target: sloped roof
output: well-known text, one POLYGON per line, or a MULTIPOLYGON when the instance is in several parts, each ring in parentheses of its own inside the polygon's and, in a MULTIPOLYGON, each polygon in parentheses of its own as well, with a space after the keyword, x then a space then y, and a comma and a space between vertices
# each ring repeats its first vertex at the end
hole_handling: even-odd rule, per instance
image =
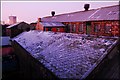
POLYGON ((41 24, 45 27, 59 27, 66 26, 60 22, 40 22, 40 24, 41 24))
POLYGON ((20 24, 22 22, 18 22, 16 23, 11 25, 6 28, 11 28, 15 26, 20 24))
POLYGON ((104 38, 100 38, 88 37, 86 35, 67 33, 56 33, 52 32, 34 31, 30 31, 28 32, 24 32, 13 39, 14 40, 26 50, 36 59, 52 72, 58 77, 61 78, 65 78, 80 79, 85 78, 99 63, 107 54, 108 49, 110 49, 111 48, 113 44, 115 44, 117 40, 113 38, 109 38, 109 39, 102 37, 104 38))
POLYGON ((89 18, 89 20, 120 20, 119 18, 119 14, 120 10, 119 11, 120 5, 115 5, 117 6, 105 7, 95 10, 97 11, 93 13, 89 18), (95 14, 94 15, 94 13, 95 13, 95 14))
POLYGON ((104 7, 96 9, 85 11, 81 11, 70 13, 65 14, 57 15, 53 17, 52 16, 44 17, 40 20, 45 21, 60 22, 70 22, 85 21, 89 21, 104 20, 119 20, 119 7, 120 5, 116 5, 114 6, 104 7))
POLYGON ((29 24, 25 22, 20 22, 16 23, 7 27, 7 28, 11 29, 9 28, 17 27, 19 29, 26 29, 27 28, 34 29, 34 27, 29 24))

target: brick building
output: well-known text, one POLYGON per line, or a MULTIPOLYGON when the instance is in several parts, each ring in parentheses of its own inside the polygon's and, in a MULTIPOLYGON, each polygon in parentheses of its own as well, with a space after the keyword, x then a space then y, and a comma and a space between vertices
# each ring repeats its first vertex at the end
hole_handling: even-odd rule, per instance
POLYGON ((28 31, 29 30, 34 29, 34 26, 32 26, 24 22, 20 22, 16 23, 7 27, 6 30, 6 34, 12 38, 16 36, 24 31, 28 31))
POLYGON ((59 32, 65 32, 65 25, 60 22, 47 22, 43 21, 42 23, 41 18, 38 18, 38 21, 36 25, 36 30, 48 31, 59 32))
POLYGON ((119 7, 120 5, 115 5, 113 6, 103 7, 96 9, 89 10, 89 5, 87 10, 75 12, 62 14, 53 16, 50 16, 44 17, 40 20, 43 21, 56 22, 60 22, 66 25, 68 27, 66 27, 68 31, 68 32, 73 33, 88 34, 92 35, 109 36, 120 36, 119 19, 120 21, 119 16, 119 7))

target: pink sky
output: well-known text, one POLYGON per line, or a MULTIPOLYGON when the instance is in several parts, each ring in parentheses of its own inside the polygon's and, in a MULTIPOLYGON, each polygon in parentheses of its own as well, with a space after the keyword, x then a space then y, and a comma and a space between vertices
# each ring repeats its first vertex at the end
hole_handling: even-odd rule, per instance
POLYGON ((23 21, 28 22, 26 23, 36 22, 38 17, 42 17, 49 16, 51 15, 51 11, 54 10, 56 12, 56 16, 58 14, 68 13, 71 12, 80 11, 84 10, 84 4, 89 3, 90 5, 90 9, 94 9, 107 6, 118 5, 119 3, 119 1, 45 1, 47 2, 39 1, 34 2, 36 1, 2 1, 1 4, 2 4, 1 11, 1 21, 3 21, 7 22, 8 18, 8 16, 13 15, 13 16, 17 16, 17 20, 18 22, 23 21))

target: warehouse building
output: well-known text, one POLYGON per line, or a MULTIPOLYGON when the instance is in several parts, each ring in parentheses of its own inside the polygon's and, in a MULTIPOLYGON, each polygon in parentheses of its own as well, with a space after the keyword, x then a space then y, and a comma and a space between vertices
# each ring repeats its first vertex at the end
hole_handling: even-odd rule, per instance
POLYGON ((43 22, 45 21, 50 22, 60 22, 67 26, 65 27, 67 31, 68 32, 72 33, 85 34, 91 35, 104 36, 120 36, 119 19, 120 21, 119 14, 119 7, 120 5, 109 6, 107 7, 102 7, 97 9, 93 9, 89 10, 89 6, 90 6, 89 4, 85 4, 85 7, 84 5, 85 10, 84 11, 80 11, 69 13, 62 14, 56 15, 55 14, 51 16, 44 17, 40 20, 43 22))

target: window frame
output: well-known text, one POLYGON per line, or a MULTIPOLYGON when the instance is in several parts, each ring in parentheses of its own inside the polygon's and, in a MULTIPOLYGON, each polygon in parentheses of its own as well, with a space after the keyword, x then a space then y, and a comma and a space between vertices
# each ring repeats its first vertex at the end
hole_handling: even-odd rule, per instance
POLYGON ((101 26, 102 28, 101 23, 94 23, 94 32, 96 33, 100 32, 101 26))
POLYGON ((84 30, 84 25, 85 24, 81 23, 80 22, 78 30, 79 32, 83 32, 84 30))
POLYGON ((112 27, 113 26, 109 23, 106 23, 105 26, 105 33, 111 33, 112 27))

